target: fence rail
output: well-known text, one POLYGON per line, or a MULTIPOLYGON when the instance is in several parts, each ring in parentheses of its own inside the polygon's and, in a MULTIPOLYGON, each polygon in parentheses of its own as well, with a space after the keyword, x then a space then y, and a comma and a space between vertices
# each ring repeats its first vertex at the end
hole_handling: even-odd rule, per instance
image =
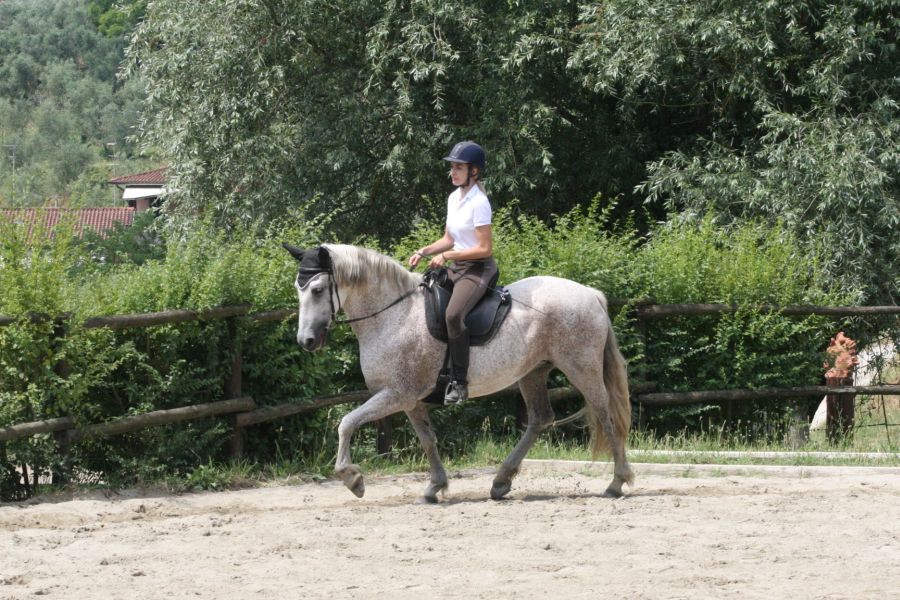
POLYGON ((693 316, 714 315, 737 312, 742 309, 749 309, 764 313, 775 313, 792 316, 820 315, 825 316, 872 316, 900 314, 900 306, 856 306, 830 307, 806 305, 790 305, 786 306, 764 305, 710 304, 638 304, 635 309, 638 318, 659 318, 671 316, 693 316))
MULTIPOLYGON (((845 306, 833 307, 806 305, 789 305, 783 306, 767 305, 711 304, 658 304, 649 299, 630 300, 624 299, 609 299, 609 305, 616 307, 633 306, 635 317, 651 319, 675 316, 698 316, 731 313, 744 309, 795 316, 819 315, 824 316, 867 316, 900 315, 900 306, 845 306)), ((121 329, 146 327, 203 320, 214 320, 245 316, 251 321, 260 323, 278 321, 296 313, 296 308, 280 309, 251 313, 252 304, 240 304, 197 310, 177 309, 147 313, 89 317, 80 324, 85 328, 102 328, 121 329)), ((21 320, 29 320, 33 322, 66 321, 73 319, 71 314, 65 314, 54 317, 42 314, 34 313, 19 317, 0 315, 0 327, 11 325, 21 320)))
POLYGON ((168 324, 174 324, 200 320, 216 320, 248 314, 251 308, 250 303, 230 306, 217 307, 199 311, 185 310, 171 310, 152 313, 108 316, 92 317, 84 321, 81 326, 87 329, 96 328, 124 329, 145 327, 168 324))
MULTIPOLYGON (((296 401, 274 406, 258 407, 253 398, 241 394, 241 355, 239 343, 235 342, 235 357, 230 375, 225 380, 226 400, 157 411, 120 418, 109 422, 79 426, 72 417, 66 416, 0 427, 0 443, 52 432, 62 444, 75 443, 85 439, 115 435, 160 425, 221 415, 233 415, 234 434, 231 445, 232 455, 239 456, 242 449, 242 431, 245 427, 341 404, 365 401, 370 395, 368 391, 362 390, 331 396, 296 401)), ((786 398, 819 397, 830 394, 900 395, 900 385, 850 386, 815 386, 751 389, 713 390, 686 392, 658 392, 652 383, 636 383, 632 389, 632 398, 638 404, 654 406, 786 398)), ((250 303, 199 310, 171 310, 149 313, 90 317, 79 324, 85 328, 130 329, 205 320, 228 320, 233 331, 236 318, 259 324, 280 321, 296 313, 296 308, 281 309, 250 313, 250 303)), ((638 319, 653 319, 674 316, 716 315, 741 310, 740 306, 733 304, 656 304, 650 299, 636 300, 610 299, 610 305, 618 307, 630 306, 638 319)), ((900 306, 856 306, 830 307, 799 305, 789 306, 759 305, 745 308, 788 315, 863 316, 900 315, 900 306)), ((54 322, 61 324, 73 318, 68 314, 54 317, 40 314, 31 314, 21 317, 0 316, 0 328, 24 319, 34 322, 54 322)), ((550 389, 551 401, 577 397, 579 392, 571 388, 550 389)), ((65 335, 67 327, 57 327, 57 335, 65 335)), ((515 388, 509 388, 500 394, 514 393, 515 388)), ((62 373, 66 368, 58 366, 62 373)))
MULTIPOLYGON (((73 443, 87 439, 117 435, 156 426, 235 413, 234 427, 238 429, 291 416, 310 412, 327 407, 351 403, 361 403, 372 395, 367 389, 335 395, 294 401, 274 406, 258 407, 251 396, 151 412, 124 417, 107 422, 79 427, 71 416, 19 424, 0 428, 0 443, 46 433, 66 431, 65 441, 73 443)), ((828 394, 877 395, 900 395, 900 383, 870 386, 808 386, 777 388, 720 390, 695 392, 633 393, 633 402, 645 405, 672 405, 785 398, 820 397, 828 394)), ((551 402, 580 397, 580 392, 570 387, 549 389, 551 402)), ((501 396, 515 393, 515 388, 509 388, 494 395, 501 396)))
POLYGON ((821 397, 828 394, 877 395, 900 395, 900 384, 887 384, 868 386, 807 386, 776 388, 740 389, 687 392, 666 392, 638 394, 636 398, 639 403, 646 405, 677 405, 726 401, 748 401, 784 398, 821 397))

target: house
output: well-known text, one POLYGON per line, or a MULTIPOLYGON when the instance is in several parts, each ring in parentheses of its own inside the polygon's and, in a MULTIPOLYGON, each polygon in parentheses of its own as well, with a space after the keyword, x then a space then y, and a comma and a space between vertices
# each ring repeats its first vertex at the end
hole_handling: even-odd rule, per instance
POLYGON ((166 166, 157 169, 140 173, 121 176, 108 180, 109 184, 118 186, 123 190, 122 199, 126 201, 127 206, 117 207, 76 208, 42 208, 0 209, 0 220, 27 224, 29 238, 34 227, 39 227, 50 235, 61 222, 71 222, 77 235, 81 238, 86 230, 107 238, 108 232, 118 225, 127 227, 132 225, 136 214, 160 206, 162 194, 166 191, 165 184, 166 166))
POLYGON ((0 220, 23 224, 28 227, 29 238, 36 225, 49 234, 62 222, 71 222, 77 235, 81 238, 85 231, 90 231, 102 237, 106 237, 109 231, 114 228, 117 224, 126 227, 132 225, 136 210, 131 207, 100 207, 75 209, 61 208, 44 208, 0 209, 0 220))
POLYGON ((122 199, 126 201, 128 206, 137 212, 141 212, 153 208, 158 208, 161 203, 160 196, 166 191, 165 182, 166 166, 157 169, 145 172, 117 177, 109 180, 109 184, 118 186, 123 190, 122 199))

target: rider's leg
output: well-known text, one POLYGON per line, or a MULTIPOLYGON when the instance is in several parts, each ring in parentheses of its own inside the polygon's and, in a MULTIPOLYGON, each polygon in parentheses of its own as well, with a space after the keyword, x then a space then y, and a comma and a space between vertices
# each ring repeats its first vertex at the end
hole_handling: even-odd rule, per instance
POLYGON ((467 387, 468 381, 469 353, 469 333, 465 327, 460 335, 448 338, 449 351, 452 373, 452 382, 447 391, 445 398, 445 404, 454 404, 465 401, 468 397, 468 391, 467 387))
POLYGON ((452 371, 452 382, 445 397, 445 403, 452 404, 465 401, 468 395, 467 380, 469 361, 469 337, 465 322, 465 317, 483 296, 486 289, 488 279, 484 277, 485 271, 483 261, 467 261, 454 265, 461 270, 455 273, 453 291, 446 312, 449 352, 452 371))

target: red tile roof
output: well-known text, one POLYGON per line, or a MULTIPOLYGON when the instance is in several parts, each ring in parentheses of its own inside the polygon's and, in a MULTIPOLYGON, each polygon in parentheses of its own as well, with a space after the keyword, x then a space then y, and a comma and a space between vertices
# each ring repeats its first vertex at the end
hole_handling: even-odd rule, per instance
POLYGON ((132 174, 110 179, 107 183, 119 185, 164 185, 165 181, 165 177, 166 167, 162 167, 154 170, 136 174, 132 174))
POLYGON ((120 223, 124 226, 130 226, 134 219, 134 209, 130 207, 103 207, 99 208, 66 209, 54 208, 37 209, 33 208, 21 209, 6 209, 0 210, 0 219, 21 223, 29 225, 29 236, 40 215, 42 216, 41 223, 45 231, 50 232, 62 221, 72 219, 76 233, 80 236, 88 229, 106 238, 106 232, 114 227, 116 223, 120 223))

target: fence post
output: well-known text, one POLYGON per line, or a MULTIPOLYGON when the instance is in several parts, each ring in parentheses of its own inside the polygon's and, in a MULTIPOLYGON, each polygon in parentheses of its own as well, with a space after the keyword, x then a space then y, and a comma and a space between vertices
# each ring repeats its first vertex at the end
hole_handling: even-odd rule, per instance
MULTIPOLYGON (((68 334, 68 328, 64 317, 55 319, 52 337, 52 349, 64 349, 66 338, 68 334)), ((70 445, 68 431, 54 431, 52 435, 57 447, 57 451, 60 462, 65 461, 70 445)), ((71 373, 71 366, 65 356, 54 364, 53 371, 60 379, 68 379, 71 373)), ((51 483, 55 486, 65 485, 69 481, 65 471, 60 465, 54 465, 51 470, 51 483)))
MULTIPOLYGON (((826 386, 830 387, 853 386, 853 371, 860 360, 856 354, 856 342, 839 331, 831 340, 826 352, 831 358, 831 363, 826 362, 825 367, 831 366, 825 374, 826 386)), ((855 394, 836 394, 828 393, 826 397, 826 436, 830 443, 834 444, 851 435, 854 422, 854 406, 855 394)))
MULTIPOLYGON (((855 412, 854 402, 856 394, 838 394, 828 393, 826 397, 826 436, 830 443, 835 444, 851 435, 854 424, 855 412)), ((846 377, 826 377, 826 386, 833 387, 851 386, 853 382, 853 376, 846 377)))
POLYGON ((390 416, 384 418, 375 421, 376 431, 376 453, 381 456, 386 456, 391 454, 392 450, 393 426, 390 416))
POLYGON ((809 420, 806 407, 808 398, 797 398, 791 400, 789 404, 791 412, 791 419, 788 434, 788 442, 791 447, 796 448, 803 446, 809 441, 809 420))
POLYGON ((524 432, 528 425, 528 415, 527 408, 521 393, 517 393, 513 398, 512 403, 514 408, 517 431, 524 432))
MULTIPOLYGON (((231 317, 227 319, 228 334, 231 344, 232 362, 230 372, 225 382, 225 395, 226 399, 238 398, 242 396, 242 337, 240 325, 238 321, 239 317, 231 317)), ((244 444, 244 429, 237 424, 237 414, 231 417, 233 429, 229 443, 229 454, 232 460, 238 460, 242 457, 244 444)))

